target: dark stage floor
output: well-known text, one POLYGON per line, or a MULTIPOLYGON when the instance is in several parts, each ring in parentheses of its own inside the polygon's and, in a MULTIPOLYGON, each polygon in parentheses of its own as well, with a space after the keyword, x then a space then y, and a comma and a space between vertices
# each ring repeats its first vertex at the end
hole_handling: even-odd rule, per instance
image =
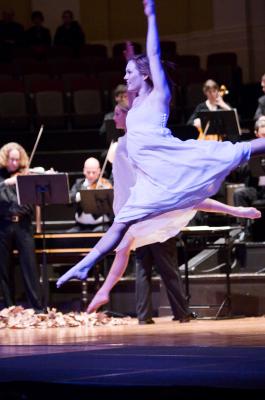
MULTIPOLYGON (((265 349, 262 337, 264 318, 251 318, 246 320, 222 321, 195 321, 189 324, 177 324, 167 320, 161 323, 158 318, 154 326, 141 327, 136 325, 130 326, 106 328, 94 328, 92 337, 84 340, 83 331, 70 327, 72 338, 75 334, 76 341, 59 340, 52 342, 50 337, 47 343, 31 343, 30 335, 34 334, 35 330, 29 330, 28 340, 17 344, 7 344, 11 339, 5 340, 2 329, 2 341, 5 345, 0 346, 0 398, 4 400, 59 399, 86 399, 90 398, 123 399, 194 399, 233 399, 246 395, 250 399, 265 399, 265 349), (172 345, 168 338, 169 330, 171 335, 182 337, 182 343, 172 345), (135 334, 135 340, 128 343, 125 339, 126 333, 135 334), (248 323, 252 326, 247 334, 246 327, 248 323), (200 346, 200 331, 204 333, 200 346), (206 342, 207 332, 209 337, 208 346, 206 342), (211 341, 214 334, 216 345, 211 341), (243 341, 238 345, 233 345, 239 340, 243 341), (253 337, 253 346, 249 345, 253 337)), ((22 332, 11 332, 7 330, 8 334, 14 337, 22 332)), ((37 334, 45 337, 45 330, 37 334)))

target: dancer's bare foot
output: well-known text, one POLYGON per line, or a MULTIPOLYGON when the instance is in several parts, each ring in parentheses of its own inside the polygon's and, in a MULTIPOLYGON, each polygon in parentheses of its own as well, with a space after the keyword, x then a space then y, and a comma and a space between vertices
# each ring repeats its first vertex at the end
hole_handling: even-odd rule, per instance
POLYGON ((253 207, 237 207, 237 212, 234 214, 239 217, 253 219, 257 219, 261 217, 261 212, 257 209, 253 207))
POLYGON ((109 297, 107 294, 98 292, 94 297, 88 306, 87 311, 88 314, 95 312, 103 305, 109 302, 109 297))

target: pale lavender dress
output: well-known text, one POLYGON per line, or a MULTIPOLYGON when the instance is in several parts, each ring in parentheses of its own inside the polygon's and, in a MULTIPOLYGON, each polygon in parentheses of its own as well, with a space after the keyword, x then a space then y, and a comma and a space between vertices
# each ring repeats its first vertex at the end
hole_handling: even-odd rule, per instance
POLYGON ((141 220, 131 226, 117 249, 123 248, 128 238, 134 238, 133 248, 159 241, 162 242, 175 235, 185 226, 196 213, 195 207, 205 199, 214 195, 227 175, 240 164, 248 160, 250 156, 250 143, 246 142, 233 144, 229 142, 205 141, 192 140, 182 141, 174 137, 166 126, 168 115, 154 112, 149 97, 138 107, 133 107, 128 113, 126 122, 127 128, 127 135, 120 139, 118 145, 113 167, 115 200, 114 205, 116 222, 123 222, 137 220, 141 220))

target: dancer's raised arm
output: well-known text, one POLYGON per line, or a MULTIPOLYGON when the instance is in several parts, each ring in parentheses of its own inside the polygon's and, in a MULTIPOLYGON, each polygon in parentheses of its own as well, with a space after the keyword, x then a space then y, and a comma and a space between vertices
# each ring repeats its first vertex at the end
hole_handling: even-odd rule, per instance
POLYGON ((147 56, 149 60, 151 74, 154 88, 154 92, 165 101, 169 101, 171 96, 170 91, 164 70, 161 62, 160 55, 160 44, 158 30, 156 20, 155 5, 154 0, 143 0, 144 8, 145 15, 147 16, 148 27, 147 32, 147 39, 146 44, 147 56))

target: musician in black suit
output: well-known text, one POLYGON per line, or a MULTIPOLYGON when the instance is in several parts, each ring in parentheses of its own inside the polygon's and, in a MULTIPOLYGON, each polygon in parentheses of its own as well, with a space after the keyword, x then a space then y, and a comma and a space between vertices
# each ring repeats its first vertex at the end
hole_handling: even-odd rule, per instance
POLYGON ((261 79, 261 86, 264 93, 264 95, 259 98, 258 101, 258 106, 255 113, 254 118, 255 121, 259 119, 261 116, 265 116, 265 74, 264 74, 261 79))
POLYGON ((150 324, 154 323, 152 318, 153 314, 152 301, 152 277, 153 267, 156 267, 157 271, 160 275, 163 281, 173 316, 173 319, 182 322, 187 322, 195 316, 189 311, 188 303, 186 299, 181 276, 178 266, 177 250, 175 238, 172 238, 162 243, 156 243, 141 247, 136 249, 136 311, 139 324, 150 324))
MULTIPOLYGON (((171 307, 174 321, 187 322, 195 316, 189 309, 184 290, 181 275, 178 266, 176 239, 172 238, 162 243, 156 243, 141 247, 136 249, 136 311, 139 324, 150 324, 154 323, 153 317, 152 296, 152 277, 153 267, 156 267, 164 283, 168 298, 171 307)), ((114 113, 114 119, 117 129, 125 129, 125 122, 127 111, 122 108, 117 104, 114 113)), ((116 155, 112 155, 112 161, 116 155)), ((131 173, 135 174, 132 168, 131 173)), ((115 189, 115 181, 114 183, 114 191, 115 189)), ((124 194, 126 199, 126 192, 124 194)))
POLYGON ((16 191, 16 178, 17 174, 24 173, 28 165, 28 157, 23 147, 16 143, 10 142, 3 146, 0 150, 0 280, 5 306, 9 307, 15 304, 14 294, 12 289, 10 267, 12 257, 12 253, 14 249, 18 250, 19 259, 28 302, 31 308, 38 312, 42 312, 42 308, 40 296, 40 287, 36 264, 34 239, 33 238, 32 219, 33 209, 31 205, 27 205, 19 206, 16 191))

